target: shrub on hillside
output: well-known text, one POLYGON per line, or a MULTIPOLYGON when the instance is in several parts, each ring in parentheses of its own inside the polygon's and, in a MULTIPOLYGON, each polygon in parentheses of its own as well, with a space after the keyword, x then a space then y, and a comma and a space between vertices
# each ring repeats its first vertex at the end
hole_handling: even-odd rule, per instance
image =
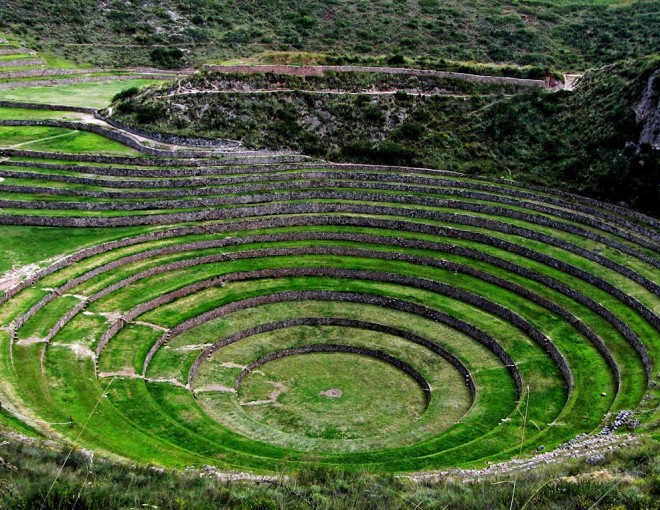
POLYGON ((113 96, 112 101, 113 102, 134 97, 139 93, 139 87, 130 87, 119 92, 113 96))
POLYGON ((181 49, 172 47, 156 47, 151 51, 150 56, 151 60, 156 67, 166 69, 177 69, 182 68, 185 64, 184 54, 181 49))

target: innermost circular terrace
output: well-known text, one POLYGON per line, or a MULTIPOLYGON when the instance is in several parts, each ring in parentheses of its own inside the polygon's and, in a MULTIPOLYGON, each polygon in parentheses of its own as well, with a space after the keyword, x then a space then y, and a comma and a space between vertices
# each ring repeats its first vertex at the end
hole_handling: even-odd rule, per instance
MULTIPOLYGON (((465 367, 443 351, 436 352, 419 343, 420 339, 398 330, 360 321, 334 318, 327 320, 317 317, 266 325, 250 335, 238 334, 218 340, 223 346, 209 355, 204 355, 192 381, 191 389, 203 411, 216 422, 238 434, 256 440, 305 452, 331 453, 364 452, 396 447, 410 447, 451 427, 467 415, 473 403, 472 389, 465 379, 465 367), (342 391, 340 399, 326 397, 329 388, 342 391), (432 395, 432 388, 442 389, 432 395), (239 341, 232 341, 237 336, 244 337, 239 341)), ((345 312, 359 313, 359 307, 349 306, 345 312)), ((315 307, 327 307, 327 303, 318 302, 315 307)), ((304 309, 311 305, 305 302, 299 306, 304 309)), ((198 342, 204 336, 194 335, 198 342)))
POLYGON ((318 344, 276 352, 261 358, 242 370, 236 381, 239 401, 243 411, 251 418, 269 427, 304 438, 339 440, 378 436, 404 430, 419 419, 427 409, 431 390, 427 381, 411 366, 383 352, 353 346, 318 344), (332 385, 341 386, 341 398, 328 398, 320 388, 327 388, 332 385))

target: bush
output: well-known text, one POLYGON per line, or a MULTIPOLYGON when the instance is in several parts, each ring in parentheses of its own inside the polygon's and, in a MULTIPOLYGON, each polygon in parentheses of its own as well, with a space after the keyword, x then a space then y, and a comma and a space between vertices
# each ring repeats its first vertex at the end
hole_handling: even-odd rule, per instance
POLYGON ((394 54, 387 58, 386 62, 390 65, 402 65, 406 63, 406 61, 405 57, 401 54, 394 54))
POLYGON ((156 67, 166 69, 177 69, 181 68, 185 65, 184 54, 181 49, 172 47, 156 47, 151 51, 150 56, 151 60, 156 67))
POLYGON ((355 142, 346 144, 342 149, 342 155, 351 161, 364 163, 394 165, 408 165, 413 162, 416 154, 415 151, 401 144, 390 141, 386 141, 378 144, 371 144, 367 142, 355 142))
POLYGON ((135 96, 139 93, 140 89, 139 87, 130 87, 119 92, 112 97, 112 102, 120 101, 119 100, 131 98, 135 96))
POLYGON ((396 128, 392 134, 392 138, 400 140, 416 140, 420 138, 423 134, 425 130, 424 126, 417 122, 406 122, 396 128))
POLYGON ((383 110, 380 105, 376 103, 373 103, 366 106, 363 111, 365 119, 372 123, 381 124, 386 121, 386 116, 383 110))

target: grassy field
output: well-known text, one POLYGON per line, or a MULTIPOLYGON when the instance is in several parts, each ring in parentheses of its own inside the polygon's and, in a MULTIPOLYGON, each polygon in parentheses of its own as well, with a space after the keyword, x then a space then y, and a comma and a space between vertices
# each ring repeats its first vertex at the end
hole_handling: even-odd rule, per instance
POLYGON ((547 466, 537 471, 518 477, 514 493, 510 476, 492 477, 470 483, 450 479, 417 483, 404 478, 367 472, 356 473, 333 469, 308 469, 271 481, 224 481, 198 476, 197 472, 184 475, 170 471, 156 471, 147 467, 132 467, 96 458, 92 464, 80 452, 72 452, 69 466, 58 475, 61 461, 69 451, 64 449, 53 450, 11 443, 2 448, 3 457, 18 468, 4 477, 3 509, 72 507, 74 503, 91 509, 120 508, 133 505, 135 501, 165 509, 223 507, 243 510, 287 508, 302 510, 313 506, 321 510, 392 508, 396 510, 409 508, 413 505, 425 510, 445 507, 466 509, 509 508, 513 497, 513 508, 562 508, 576 510, 595 504, 611 508, 656 509, 658 450, 656 443, 645 442, 631 448, 607 454, 605 463, 593 466, 578 460, 547 466), (609 476, 602 476, 605 468, 609 476))
POLYGON ((67 106, 80 106, 96 108, 104 108, 108 106, 115 95, 123 90, 135 87, 142 87, 162 84, 163 80, 128 79, 130 80, 116 80, 98 83, 86 83, 45 86, 38 86, 14 89, 0 90, 0 100, 62 105, 67 106))
POLYGON ((454 368, 429 350, 401 341, 390 335, 351 328, 325 327, 304 327, 287 329, 255 337, 223 349, 200 373, 195 383, 200 401, 209 414, 256 438, 265 439, 264 428, 283 432, 289 439, 280 434, 269 434, 274 442, 288 441, 305 450, 356 450, 419 439, 449 427, 470 409, 471 401, 465 382, 454 368), (408 375, 383 361, 359 355, 339 353, 307 354, 272 361, 252 372, 240 384, 237 396, 211 391, 214 386, 232 387, 238 372, 235 368, 252 360, 263 347, 266 342, 272 351, 318 344, 353 345, 393 355, 410 366, 424 367, 421 374, 436 391, 428 407, 418 383, 408 375), (342 392, 340 397, 330 398, 320 393, 336 388, 342 392), (282 393, 271 403, 272 391, 282 393), (249 404, 256 401, 265 401, 261 404, 249 404))
POLYGON ((0 106, 0 510, 110 509, 115 508, 276 510, 403 509, 660 509, 660 222, 657 218, 658 159, 651 140, 659 81, 658 0, 575 0, 474 3, 436 0, 272 3, 254 1, 128 2, 0 0, 1 49, 0 100, 62 106, 59 111, 0 106), (562 73, 613 64, 587 72, 573 91, 531 90, 518 85, 377 73, 331 73, 315 77, 190 73, 174 84, 161 79, 125 79, 129 69, 80 74, 113 64, 174 69, 207 62, 399 66, 522 78, 564 80, 562 73), (97 108, 137 127, 177 135, 224 139, 230 148, 186 147, 186 139, 165 142, 146 133, 144 147, 167 149, 167 154, 138 150, 89 131, 39 125, 41 121, 103 122, 65 107, 97 108), (52 75, 18 77, 7 74, 43 68, 52 75), (109 80, 65 85, 57 80, 78 77, 109 80), (22 66, 29 59, 43 59, 44 65, 22 66), (12 149, 34 152, 17 157, 12 149))
POLYGON ((96 154, 138 156, 139 152, 122 144, 110 140, 97 134, 63 128, 45 127, 16 127, 0 126, 0 146, 10 148, 48 152, 76 154, 96 154))
POLYGON ((240 386, 238 398, 243 402, 243 410, 253 419, 273 428, 304 437, 339 440, 369 437, 375 434, 386 435, 397 429, 406 428, 423 413, 425 405, 423 396, 415 382, 397 370, 383 362, 356 355, 309 354, 302 358, 279 360, 264 368, 264 376, 252 375, 240 386), (276 383, 283 384, 286 389, 278 400, 281 406, 248 405, 252 402, 269 399, 273 390, 277 388, 276 383), (338 388, 342 393, 340 397, 328 397, 320 393, 338 388), (383 381, 377 385, 371 385, 368 381, 383 381))
MULTIPOLYGON (((136 287, 135 292, 143 299, 148 299, 150 294, 154 296, 160 295, 168 290, 168 288, 161 285, 154 286, 152 282, 147 288, 146 286, 140 287, 136 287)), ((118 358, 110 353, 107 354, 111 357, 105 360, 102 356, 104 370, 112 371, 112 368, 119 369, 123 369, 127 368, 125 362, 121 361, 126 359, 129 360, 129 368, 130 366, 130 361, 131 357, 127 358, 123 355, 118 358), (115 359, 118 364, 114 364, 111 360, 115 359)), ((127 351, 128 353, 135 352, 136 354, 141 350, 135 342, 140 338, 144 338, 148 344, 150 335, 145 335, 144 333, 136 338, 135 336, 133 341, 129 340, 129 337, 124 337, 123 343, 128 346, 132 344, 133 346, 127 351)), ((127 309, 130 305, 124 301, 124 304, 109 302, 109 307, 105 309, 116 310, 118 305, 120 308, 127 309)), ((163 317, 168 317, 170 322, 174 319, 176 323, 182 319, 175 319, 176 313, 173 315, 174 310, 170 311, 166 309, 162 311, 164 313, 163 317)), ((159 320, 156 316, 145 316, 145 321, 152 323, 162 323, 162 319, 159 320)), ((61 312, 56 312, 54 308, 51 313, 48 313, 42 317, 57 317, 61 312)), ((93 313, 98 313, 104 309, 97 306, 99 305, 95 305, 89 310, 93 313)), ((284 288, 296 288, 296 283, 290 280, 284 288)), ((210 299, 201 297, 194 299, 201 304, 206 302, 210 299)), ((321 288, 329 289, 333 287, 328 282, 321 285, 321 288)), ((180 277, 179 278, 176 274, 172 275, 172 282, 180 281, 180 277)), ((434 300, 429 296, 428 298, 424 298, 423 301, 428 303, 434 300)), ((388 295, 397 296, 393 289, 387 292, 388 295)), ((206 275, 198 272, 196 276, 198 278, 202 278, 206 275)), ((39 321, 35 315, 35 321, 32 327, 36 327, 39 321)), ((49 326, 46 324, 40 328, 42 328, 42 332, 47 330, 49 326)), ((36 333, 33 331, 25 330, 25 335, 36 333)), ((74 334, 71 338, 80 338, 79 334, 81 330, 79 330, 78 334, 74 334)), ((540 380, 540 374, 532 377, 535 380, 540 380)), ((177 305, 178 310, 182 310, 182 302, 177 305)), ((602 383, 596 385, 599 389, 603 389, 602 383)), ((348 287, 342 285, 341 288, 349 290, 350 286, 348 287)), ((194 313, 200 313, 201 311, 198 307, 194 313)), ((250 266, 253 270, 255 267, 253 261, 250 266)), ((507 302, 511 303, 511 297, 507 298, 507 302)), ((403 269, 398 269, 397 272, 401 273, 403 269)), ((199 343, 199 335, 196 335, 197 340, 199 343)), ((474 313, 471 319, 475 320, 474 313)), ((214 274, 212 271, 207 274, 214 274)), ((381 266, 381 270, 386 268, 381 266)), ((364 283, 363 285, 359 288, 364 288, 364 283)), ((516 349, 512 347, 514 353, 516 349)), ((139 366, 138 362, 135 367, 139 366)), ((191 282, 188 278, 187 282, 191 282)), ((455 309, 453 313, 457 313, 455 309)), ((593 384, 592 380, 589 384, 593 384)), ((502 336, 500 333, 498 337, 502 336)), ((521 345, 516 348, 522 347, 521 345)), ((262 292, 264 290, 262 286, 262 292)), ((485 292, 485 289, 481 290, 485 292)), ((140 329, 136 330, 140 332, 140 329)))
POLYGON ((0 272, 5 273, 11 269, 37 263, 42 263, 49 259, 74 251, 83 247, 109 240, 120 238, 131 233, 135 233, 136 229, 97 229, 75 230, 55 228, 23 227, 22 228, 3 226, 0 230, 0 236, 3 240, 3 250, 0 259, 0 272), (39 242, 35 243, 36 238, 39 242))

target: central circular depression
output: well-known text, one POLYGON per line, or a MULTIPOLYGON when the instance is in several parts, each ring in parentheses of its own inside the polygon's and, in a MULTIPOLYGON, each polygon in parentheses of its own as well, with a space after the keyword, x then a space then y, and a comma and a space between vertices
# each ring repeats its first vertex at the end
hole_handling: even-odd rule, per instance
POLYGON ((365 452, 411 445, 431 438, 454 426, 470 410, 473 400, 463 373, 436 352, 409 339, 386 332, 374 330, 377 326, 349 327, 343 325, 288 325, 261 333, 220 339, 221 347, 203 355, 190 385, 197 402, 205 414, 226 428, 249 439, 301 452, 336 453, 365 452), (341 390, 341 397, 329 398, 326 393, 331 390, 341 390), (311 349, 318 352, 301 354, 299 350, 311 349), (384 357, 360 354, 377 352, 384 357), (329 345, 338 350, 327 352, 329 345))
POLYGON ((342 346, 314 346, 313 350, 297 349, 272 355, 272 359, 259 360, 243 371, 237 380, 238 398, 243 411, 254 420, 274 429, 308 438, 331 439, 357 439, 393 433, 414 423, 426 410, 429 394, 427 382, 411 367, 383 353, 376 351, 354 349, 350 352, 342 346), (341 398, 328 399, 325 392, 329 388, 341 390, 341 398))

